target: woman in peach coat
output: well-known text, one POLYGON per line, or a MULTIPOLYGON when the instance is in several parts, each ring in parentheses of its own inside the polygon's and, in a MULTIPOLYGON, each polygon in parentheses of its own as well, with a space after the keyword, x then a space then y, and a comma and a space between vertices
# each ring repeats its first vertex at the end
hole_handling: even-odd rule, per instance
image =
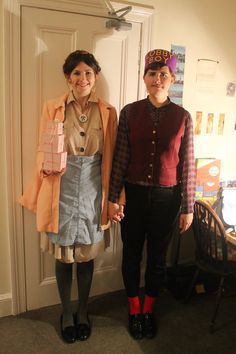
POLYGON ((40 124, 39 149, 37 156, 37 166, 35 175, 20 201, 23 206, 36 213, 37 229, 41 234, 41 247, 43 251, 49 251, 56 257, 56 277, 62 305, 62 314, 60 319, 61 333, 65 342, 72 343, 78 340, 86 340, 91 334, 91 325, 88 315, 87 305, 93 274, 93 259, 104 250, 107 246, 103 231, 109 227, 109 222, 107 212, 107 203, 110 174, 117 127, 117 115, 114 107, 97 97, 94 92, 95 83, 101 68, 92 54, 85 51, 77 50, 67 57, 63 66, 64 75, 70 88, 69 92, 58 98, 45 103, 40 124), (55 123, 63 122, 64 136, 64 149, 67 153, 67 161, 66 168, 60 171, 44 170, 45 155, 41 148, 49 120, 55 123), (71 303, 72 267, 74 262, 77 266, 77 275, 79 299, 77 313, 73 313, 71 303))

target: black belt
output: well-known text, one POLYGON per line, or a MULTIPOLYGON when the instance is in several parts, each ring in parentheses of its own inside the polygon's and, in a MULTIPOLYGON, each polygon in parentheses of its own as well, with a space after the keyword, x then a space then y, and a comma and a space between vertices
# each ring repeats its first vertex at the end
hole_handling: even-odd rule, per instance
POLYGON ((133 182, 127 181, 127 183, 134 185, 148 187, 154 187, 164 189, 173 189, 178 186, 178 184, 174 185, 168 185, 168 186, 157 184, 151 184, 147 182, 137 181, 139 182, 133 182))

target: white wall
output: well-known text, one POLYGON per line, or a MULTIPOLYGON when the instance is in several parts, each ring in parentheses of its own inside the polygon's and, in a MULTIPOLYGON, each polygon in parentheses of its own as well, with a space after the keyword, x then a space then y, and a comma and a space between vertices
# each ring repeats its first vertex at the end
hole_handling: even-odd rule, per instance
MULTIPOLYGON (((186 46, 185 82, 184 87, 184 106, 194 115, 196 110, 201 110, 205 112, 226 113, 226 124, 223 138, 216 135, 208 136, 204 135, 196 137, 195 141, 196 151, 196 156, 201 157, 214 156, 222 159, 222 177, 229 179, 236 178, 236 165, 235 161, 236 147, 236 133, 233 129, 236 115, 236 100, 225 100, 225 88, 228 81, 236 81, 236 72, 235 59, 236 55, 235 32, 236 4, 235 0, 170 0, 166 2, 158 0, 136 0, 135 3, 149 5, 154 7, 152 48, 170 48, 171 44, 186 46), (200 101, 196 95, 196 67, 198 58, 206 58, 219 60, 219 71, 216 81, 216 92, 213 98, 207 101, 200 101)), ((1 262, 0 273, 0 316, 10 314, 9 307, 5 306, 9 298, 11 291, 9 248, 9 227, 7 211, 6 184, 6 174, 5 143, 3 134, 5 122, 7 118, 3 116, 3 83, 0 79, 0 163, 1 167, 0 188, 0 258, 1 262)), ((4 42, 0 39, 0 77, 3 77, 4 42)), ((0 36, 3 32, 3 12, 2 5, 0 5, 0 36)))
POLYGON ((153 30, 153 38, 152 42, 153 48, 163 48, 170 49, 172 43, 186 47, 185 79, 184 86, 184 95, 183 104, 186 109, 190 111, 195 122, 195 112, 199 110, 202 111, 206 118, 206 114, 211 112, 215 113, 215 124, 217 124, 218 113, 225 113, 225 124, 223 136, 219 136, 216 132, 210 135, 204 134, 200 136, 195 136, 195 145, 196 157, 216 157, 221 159, 221 179, 236 179, 236 161, 232 158, 236 153, 236 131, 234 128, 236 117, 236 98, 230 99, 226 97, 226 84, 230 81, 236 81, 236 67, 235 63, 236 49, 235 34, 236 2, 232 0, 187 0, 149 1, 145 3, 155 6, 155 12, 153 30), (205 58, 219 61, 216 79, 215 93, 208 99, 200 99, 196 92, 196 82, 197 62, 198 58, 205 58))
MULTIPOLYGON (((230 99, 226 97, 226 84, 230 81, 236 81, 236 71, 235 62, 236 46, 234 36, 235 30, 236 4, 235 0, 170 0, 167 2, 156 0, 147 0, 144 4, 154 6, 154 14, 152 44, 152 48, 161 48, 170 49, 172 44, 185 46, 186 52, 184 91, 183 105, 192 115, 195 122, 195 111, 202 111, 205 121, 207 113, 215 113, 215 133, 210 135, 204 134, 200 136, 195 136, 195 149, 196 157, 215 157, 221 159, 221 180, 236 179, 236 163, 232 160, 232 156, 236 153, 236 131, 234 128, 236 117, 236 98, 230 99), (216 79, 215 93, 212 97, 204 100, 200 99, 196 93, 196 84, 197 62, 198 58, 205 58, 219 61, 216 79), (217 120, 219 113, 225 113, 225 124, 223 136, 219 136, 216 132, 217 120)), ((141 4, 143 1, 137 0, 136 3, 141 4)))

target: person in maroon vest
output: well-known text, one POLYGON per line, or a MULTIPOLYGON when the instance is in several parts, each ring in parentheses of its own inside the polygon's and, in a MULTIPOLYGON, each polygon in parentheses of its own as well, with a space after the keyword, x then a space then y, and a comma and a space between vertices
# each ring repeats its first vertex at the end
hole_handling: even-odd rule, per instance
POLYGON ((166 252, 171 236, 171 232, 176 220, 179 220, 179 228, 181 233, 185 232, 192 224, 195 189, 195 169, 192 119, 188 111, 172 102, 168 96, 169 87, 174 83, 177 57, 170 52, 159 48, 147 53, 145 57, 144 81, 148 94, 147 98, 128 104, 121 110, 116 145, 114 153, 109 195, 109 217, 114 222, 121 221, 121 234, 123 245, 122 273, 129 304, 129 332, 135 339, 152 338, 157 334, 157 324, 152 309, 164 280, 166 252), (145 293, 142 307, 140 303, 140 267, 145 239, 146 245, 145 293), (125 206, 118 204, 120 192, 124 187, 126 201, 125 206))

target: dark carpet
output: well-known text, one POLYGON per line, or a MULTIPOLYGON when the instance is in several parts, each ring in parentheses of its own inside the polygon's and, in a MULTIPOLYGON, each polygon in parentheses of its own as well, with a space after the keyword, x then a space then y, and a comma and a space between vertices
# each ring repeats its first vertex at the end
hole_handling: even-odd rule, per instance
POLYGON ((59 305, 49 307, 27 312, 18 316, 11 316, 0 319, 0 354, 26 354, 41 353, 60 354, 64 353, 93 354, 137 354, 141 353, 150 354, 230 354, 236 352, 236 297, 224 299, 221 304, 217 321, 216 330, 213 334, 209 334, 209 323, 216 297, 213 293, 194 295, 188 304, 184 304, 182 299, 176 299, 169 291, 164 290, 157 301, 155 310, 159 323, 159 330, 156 339, 144 339, 136 341, 131 338, 127 330, 127 303, 124 291, 117 292, 96 297, 90 299, 89 310, 93 328, 91 337, 85 342, 77 342, 73 344, 66 344, 60 339, 59 319, 61 309, 59 305))

